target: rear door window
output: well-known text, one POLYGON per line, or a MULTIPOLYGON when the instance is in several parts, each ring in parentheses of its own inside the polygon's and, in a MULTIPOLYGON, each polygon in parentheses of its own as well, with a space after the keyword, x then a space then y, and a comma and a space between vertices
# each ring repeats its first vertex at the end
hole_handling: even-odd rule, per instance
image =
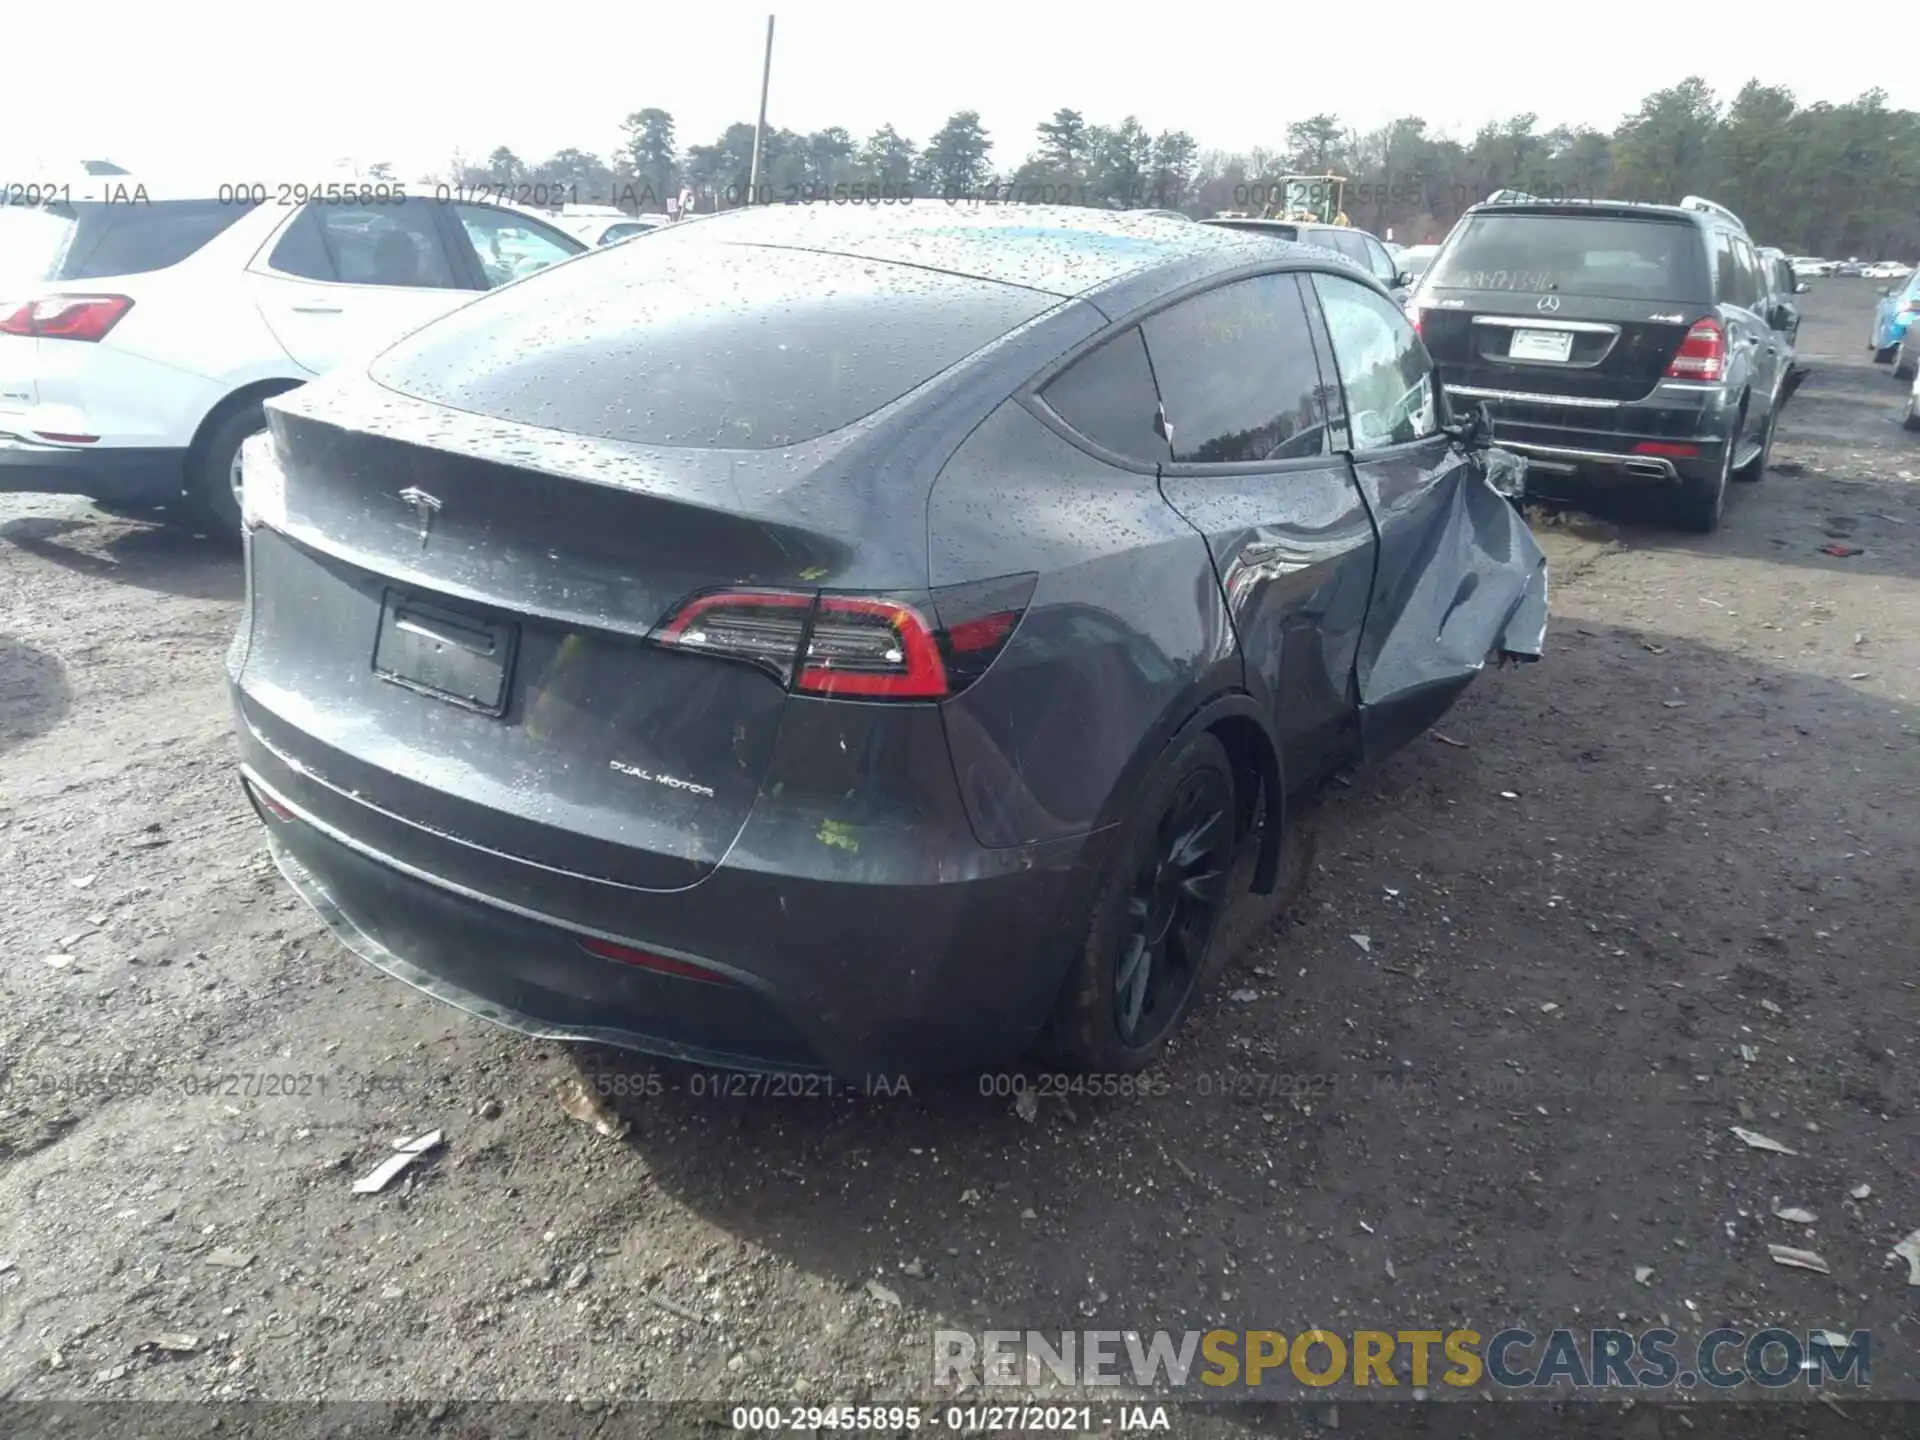
POLYGON ((1432 361, 1401 310, 1376 292, 1341 276, 1315 273, 1311 280, 1320 300, 1345 397, 1355 451, 1369 451, 1418 441, 1437 433, 1440 424, 1432 361))
POLYGON ((451 209, 473 251, 490 288, 531 273, 583 251, 585 244, 518 213, 483 204, 455 203, 451 209))
POLYGON ((579 435, 668 447, 765 449, 792 445, 838 430, 869 415, 1061 301, 1040 291, 926 269, 816 251, 701 242, 609 246, 587 264, 552 267, 462 308, 405 338, 374 365, 373 378, 391 388, 458 409, 579 435))
POLYGON ((267 262, 272 269, 295 277, 337 283, 414 288, 462 288, 425 200, 408 200, 400 203, 360 207, 308 204, 282 234, 267 262))
POLYGON ((1707 273, 1698 230, 1691 222, 1629 216, 1483 213, 1466 217, 1426 275, 1429 288, 1538 294, 1547 292, 1635 300, 1701 300, 1713 291, 1713 276, 1707 273))
POLYGON ((1124 457, 1150 463, 1164 463, 1172 458, 1170 448, 1155 424, 1158 401, 1154 377, 1140 329, 1136 326, 1099 345, 1046 385, 1040 398, 1065 424, 1097 446, 1124 457))
POLYGON ((1201 293, 1147 318, 1141 325, 1170 428, 1173 459, 1184 464, 1258 463, 1326 454, 1328 448, 1320 378, 1298 282, 1291 273, 1253 277, 1201 293))
POLYGON ((190 257, 244 214, 249 206, 208 199, 171 201, 87 202, 47 207, 43 212, 10 206, 0 213, 0 252, 6 251, 20 235, 32 253, 27 258, 0 255, 0 271, 10 276, 27 268, 40 272, 31 278, 47 280, 87 280, 154 272, 171 267, 190 257))

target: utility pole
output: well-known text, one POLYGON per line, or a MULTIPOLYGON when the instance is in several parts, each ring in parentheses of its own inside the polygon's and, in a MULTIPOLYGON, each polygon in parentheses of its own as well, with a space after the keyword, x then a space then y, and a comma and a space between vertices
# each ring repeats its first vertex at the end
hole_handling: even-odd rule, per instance
POLYGON ((774 15, 768 17, 761 97, 751 159, 748 204, 757 203, 766 123, 766 115, 774 32, 774 15))

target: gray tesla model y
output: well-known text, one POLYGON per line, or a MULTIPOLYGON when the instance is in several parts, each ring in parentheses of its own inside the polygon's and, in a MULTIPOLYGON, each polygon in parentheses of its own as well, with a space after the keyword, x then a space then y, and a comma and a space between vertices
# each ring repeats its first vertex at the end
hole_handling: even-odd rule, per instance
POLYGON ((1547 620, 1545 563, 1501 482, 1515 467, 1476 417, 1447 417, 1420 340, 1380 285, 1341 256, 1172 219, 1053 208, 933 205, 761 207, 590 253, 492 292, 365 361, 274 401, 243 459, 248 578, 245 614, 228 658, 246 785, 282 872, 350 948, 382 969, 471 1012, 537 1035, 603 1041, 725 1067, 860 1075, 997 1063, 1037 1045, 1065 1064, 1121 1072, 1152 1062, 1194 1000, 1235 874, 1271 889, 1290 799, 1349 761, 1390 751, 1431 724, 1490 659, 1538 657, 1547 620))

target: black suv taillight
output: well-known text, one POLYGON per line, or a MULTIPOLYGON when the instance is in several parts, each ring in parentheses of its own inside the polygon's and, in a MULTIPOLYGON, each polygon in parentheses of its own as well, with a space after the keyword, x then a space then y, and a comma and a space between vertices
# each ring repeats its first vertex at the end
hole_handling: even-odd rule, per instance
POLYGON ((656 628, 650 639, 667 648, 753 663, 799 694, 887 701, 933 701, 959 694, 985 672, 1013 635, 1038 579, 1026 575, 948 588, 922 595, 732 588, 702 592, 679 604, 656 628))

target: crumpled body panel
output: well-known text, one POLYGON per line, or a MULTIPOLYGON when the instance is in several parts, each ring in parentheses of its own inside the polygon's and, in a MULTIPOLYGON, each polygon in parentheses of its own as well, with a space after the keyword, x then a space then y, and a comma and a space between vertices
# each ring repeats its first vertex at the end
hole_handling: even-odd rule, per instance
POLYGON ((1486 452, 1482 462, 1442 466, 1382 529, 1381 577, 1356 663, 1364 750, 1374 756, 1397 748, 1434 723, 1489 660, 1535 661, 1542 655, 1548 612, 1547 561, 1520 513, 1500 490, 1517 487, 1524 462, 1498 449, 1486 452))

